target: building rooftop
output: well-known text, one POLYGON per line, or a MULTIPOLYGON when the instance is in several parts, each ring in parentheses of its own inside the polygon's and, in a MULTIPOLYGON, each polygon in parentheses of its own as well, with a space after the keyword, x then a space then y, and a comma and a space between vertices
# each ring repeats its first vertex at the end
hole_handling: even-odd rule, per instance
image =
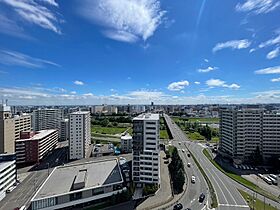
POLYGON ((76 115, 87 114, 91 113, 88 111, 79 111, 71 113, 71 115, 76 115))
POLYGON ((132 136, 128 133, 125 135, 121 136, 121 140, 128 140, 132 139, 132 136))
POLYGON ((145 114, 140 114, 140 115, 132 119, 135 120, 159 120, 159 114, 143 113, 145 114))
POLYGON ((52 133, 58 130, 54 129, 47 129, 49 130, 44 130, 36 131, 34 136, 33 136, 30 138, 28 138, 16 140, 17 142, 19 141, 34 140, 39 140, 52 133))
POLYGON ((77 190, 73 190, 73 185, 84 181, 84 185, 83 189, 100 187, 104 185, 122 182, 123 180, 118 163, 117 159, 113 159, 109 160, 105 160, 94 162, 93 161, 84 163, 73 164, 62 166, 56 167, 47 179, 40 188, 32 199, 33 200, 65 194, 76 191, 77 190))

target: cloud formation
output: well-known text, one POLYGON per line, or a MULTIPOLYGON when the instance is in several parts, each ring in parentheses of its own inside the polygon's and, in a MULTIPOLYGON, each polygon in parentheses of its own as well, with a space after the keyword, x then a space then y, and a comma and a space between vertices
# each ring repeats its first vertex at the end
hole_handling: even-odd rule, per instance
POLYGON ((280 48, 278 46, 277 48, 269 52, 266 57, 268 58, 266 59, 272 59, 278 56, 280 52, 280 48))
POLYGON ((271 12, 278 8, 280 6, 280 2, 277 0, 245 0, 245 2, 243 3, 238 3, 236 6, 236 11, 243 12, 251 12, 257 14, 262 14, 271 12))
POLYGON ((217 70, 219 68, 217 67, 213 67, 209 66, 209 67, 202 69, 198 69, 197 71, 201 73, 207 73, 211 71, 217 70))
POLYGON ((186 80, 182 81, 174 82, 168 85, 167 89, 171 91, 180 91, 184 89, 185 87, 189 85, 189 82, 186 80))
POLYGON ((234 83, 229 85, 229 83, 228 85, 225 81, 218 79, 210 79, 206 81, 206 85, 212 88, 215 87, 222 87, 231 89, 235 89, 236 90, 240 88, 240 85, 234 83))
POLYGON ((119 41, 126 42, 135 42, 141 39, 145 41, 152 36, 158 27, 162 22, 163 17, 165 13, 160 7, 160 0, 117 0, 119 1, 111 0, 99 0, 93 1, 89 0, 85 0, 79 3, 80 7, 79 13, 87 19, 96 24, 100 25, 104 28, 103 32, 106 37, 119 41))
POLYGON ((241 49, 248 48, 251 44, 251 42, 250 41, 246 39, 241 39, 243 40, 232 40, 225 42, 219 43, 218 42, 212 50, 213 52, 217 52, 218 51, 226 48, 230 48, 234 50, 235 49, 241 49))
POLYGON ((40 68, 44 67, 48 65, 57 66, 55 67, 60 67, 60 65, 54 62, 47 60, 36 58, 30 56, 19 52, 6 50, 0 50, 0 63, 10 66, 20 66, 30 68, 40 68))
POLYGON ((274 78, 270 80, 272 81, 270 82, 280 82, 280 78, 274 78))
POLYGON ((1 0, 0 3, 3 3, 7 5, 23 20, 27 21, 27 22, 55 32, 56 33, 61 34, 61 31, 58 25, 59 20, 56 14, 46 7, 46 5, 51 5, 57 7, 58 7, 58 4, 53 0, 42 0, 38 1, 30 0, 1 0))
POLYGON ((255 71, 255 74, 280 74, 280 66, 276 66, 274 67, 270 67, 258 70, 255 71))
POLYGON ((84 84, 84 82, 77 80, 73 82, 75 83, 73 84, 83 86, 84 84))

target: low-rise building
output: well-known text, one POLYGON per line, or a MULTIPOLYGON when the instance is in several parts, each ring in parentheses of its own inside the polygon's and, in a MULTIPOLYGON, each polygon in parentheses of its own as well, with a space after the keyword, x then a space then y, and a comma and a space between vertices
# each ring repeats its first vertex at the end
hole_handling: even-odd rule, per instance
POLYGON ((121 148, 122 152, 127 153, 133 152, 132 151, 132 137, 131 135, 127 133, 126 135, 121 136, 121 148))
POLYGON ((21 138, 18 140, 16 140, 16 152, 17 162, 18 164, 29 163, 34 163, 38 162, 50 151, 55 148, 58 142, 58 130, 54 129, 49 129, 51 130, 43 130, 35 132, 21 132, 21 138))
POLYGON ((39 189, 31 200, 31 209, 34 210, 41 209, 45 210, 54 209, 68 208, 72 206, 87 203, 96 203, 106 201, 108 201, 108 197, 126 190, 123 184, 123 179, 118 160, 114 159, 112 160, 105 160, 94 162, 90 162, 74 164, 56 167, 39 189))

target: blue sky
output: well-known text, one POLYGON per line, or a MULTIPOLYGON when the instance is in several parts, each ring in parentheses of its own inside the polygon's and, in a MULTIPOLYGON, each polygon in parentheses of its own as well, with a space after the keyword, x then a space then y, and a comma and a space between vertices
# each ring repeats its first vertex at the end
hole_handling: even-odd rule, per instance
POLYGON ((56 104, 147 104, 153 101, 158 104, 237 103, 259 103, 280 102, 280 0, 241 0, 235 1, 205 0, 174 0, 170 1, 148 0, 34 0, 0 0, 0 98, 8 99, 10 104, 36 105, 45 104, 49 105, 56 104))

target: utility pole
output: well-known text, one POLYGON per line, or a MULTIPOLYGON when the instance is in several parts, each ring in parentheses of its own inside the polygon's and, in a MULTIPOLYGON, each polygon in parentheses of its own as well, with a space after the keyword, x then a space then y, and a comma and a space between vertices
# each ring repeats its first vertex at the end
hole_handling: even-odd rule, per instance
POLYGON ((265 210, 265 196, 263 196, 264 198, 264 210, 265 210))

